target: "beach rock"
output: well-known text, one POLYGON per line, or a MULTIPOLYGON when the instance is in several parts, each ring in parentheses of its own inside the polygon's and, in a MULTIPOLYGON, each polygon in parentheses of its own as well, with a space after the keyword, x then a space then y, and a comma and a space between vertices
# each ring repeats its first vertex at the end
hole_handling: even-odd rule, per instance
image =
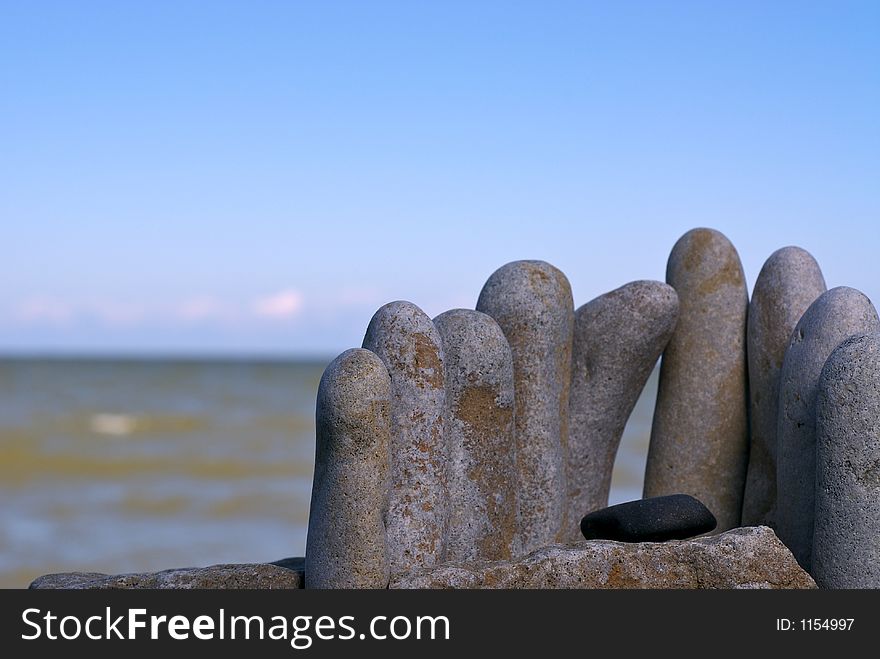
POLYGON ((456 309, 441 314, 434 321, 442 341, 446 359, 446 376, 448 415, 446 426, 450 457, 448 466, 450 519, 446 541, 446 560, 463 561, 479 558, 494 560, 512 558, 516 527, 516 468, 513 361, 509 345, 497 323, 488 315, 472 310, 456 309))
POLYGON ((568 451, 566 457, 566 479, 568 488, 566 526, 561 537, 565 542, 580 539, 579 520, 584 514, 607 506, 614 461, 626 423, 651 372, 674 330, 678 313, 678 298, 673 288, 660 282, 636 281, 605 294, 580 307, 575 314, 570 402, 568 451))
POLYGON ((849 336, 862 333, 873 333, 880 329, 877 313, 869 299, 856 289, 838 286, 826 292, 811 304, 798 323, 790 338, 780 376, 778 429, 777 502, 777 533, 805 569, 811 572, 815 503, 816 473, 815 401, 819 378, 822 368, 832 351, 849 336))
POLYGON ((880 333, 852 336, 834 350, 824 366, 819 380, 816 407, 816 500, 812 563, 812 573, 820 588, 880 588, 880 386, 880 333))
POLYGON ((768 527, 736 528, 718 535, 689 540, 658 543, 622 543, 609 540, 584 541, 574 544, 548 546, 516 561, 482 562, 443 565, 433 569, 392 576, 390 588, 505 588, 634 589, 696 589, 815 588, 815 584, 809 575, 800 568, 788 550, 768 527))
POLYGON ((431 566, 442 560, 448 515, 446 473, 447 449, 444 427, 446 401, 444 359, 440 338, 430 318, 416 305, 402 300, 384 305, 373 316, 365 335, 362 347, 375 353, 384 363, 391 378, 391 405, 390 490, 386 529, 391 570, 398 571, 431 566))
POLYGON ((775 528, 777 457, 777 440, 779 377, 786 349, 795 326, 805 311, 826 289, 825 281, 818 265, 811 255, 799 247, 789 246, 776 251, 767 259, 756 281, 748 313, 747 346, 750 400, 750 443, 749 462, 743 502, 742 524, 746 526, 762 524, 775 528))
POLYGON ((208 567, 196 567, 164 570, 160 572, 113 575, 80 572, 51 574, 39 577, 30 584, 29 589, 239 589, 303 589, 304 575, 302 569, 290 569, 273 564, 221 564, 208 567))
POLYGON ((737 527, 741 520, 742 499, 748 456, 746 357, 746 322, 748 299, 746 284, 738 254, 726 237, 714 230, 701 228, 688 231, 674 246, 667 265, 667 281, 677 292, 680 306, 677 326, 663 354, 645 478, 644 497, 681 493, 690 494, 703 502, 716 517, 719 531, 737 527))
POLYGON ((669 540, 681 540, 712 531, 717 526, 717 521, 710 511, 698 500, 688 495, 678 494, 639 500, 616 505, 592 512, 583 518, 580 524, 581 533, 586 540, 605 539, 626 542, 661 542, 669 540))
POLYGON ((490 276, 479 296, 477 310, 486 313, 498 322, 512 350, 515 382, 515 410, 518 502, 517 541, 520 551, 527 552, 554 542, 563 527, 566 492, 564 460, 568 438, 568 417, 573 325, 573 301, 569 282, 563 273, 544 261, 516 261, 503 266, 490 276))
POLYGON ((311 588, 385 588, 390 574, 384 520, 388 510, 391 381, 386 367, 375 353, 362 349, 351 349, 341 354, 326 368, 319 385, 316 416, 316 453, 306 552, 306 587, 311 588))

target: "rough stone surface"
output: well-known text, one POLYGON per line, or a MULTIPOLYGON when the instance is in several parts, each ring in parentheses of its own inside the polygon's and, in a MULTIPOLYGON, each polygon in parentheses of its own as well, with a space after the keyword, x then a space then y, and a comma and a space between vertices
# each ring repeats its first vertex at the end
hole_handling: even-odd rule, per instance
POLYGON ((715 517, 700 501, 688 495, 679 494, 645 499, 619 504, 590 513, 582 519, 580 526, 583 537, 588 540, 605 539, 627 542, 659 542, 690 538, 713 530, 717 524, 715 517))
POLYGON ((568 417, 573 325, 573 302, 570 285, 564 274, 550 264, 540 261, 516 261, 501 267, 491 275, 480 294, 476 308, 497 320, 509 343, 513 354, 515 389, 516 454, 518 469, 518 546, 523 553, 553 543, 564 526, 566 488, 564 462, 568 438, 568 417))
POLYGON ((316 454, 306 553, 307 588, 385 588, 390 573, 384 520, 388 508, 391 380, 386 367, 375 353, 362 349, 351 349, 341 354, 326 368, 319 385, 316 414, 316 454))
POLYGON ((441 566, 436 568, 392 577, 390 588, 570 588, 575 589, 660 588, 695 589, 816 588, 813 579, 798 566, 791 554, 768 527, 736 528, 723 534, 690 540, 659 543, 623 543, 607 540, 584 541, 569 545, 553 545, 537 551, 517 561, 487 562, 441 566))
POLYGON ((362 346, 378 355, 385 365, 391 378, 391 407, 390 492, 386 528, 391 571, 399 571, 431 566, 442 561, 448 516, 446 472, 447 452, 444 424, 446 402, 444 360, 440 338, 430 318, 416 305, 401 300, 384 305, 372 316, 362 346))
POLYGON ((747 526, 762 524, 775 528, 777 453, 777 437, 779 377, 786 349, 795 326, 805 311, 826 289, 825 281, 818 265, 811 255, 799 247, 789 246, 776 251, 766 261, 757 279, 749 306, 747 340, 750 405, 750 446, 748 470, 743 502, 742 524, 747 526))
POLYGON ((274 564, 222 564, 208 567, 200 567, 172 569, 154 573, 140 573, 116 575, 77 572, 44 575, 30 583, 29 589, 256 589, 303 589, 303 569, 290 569, 274 564))
POLYGON ((714 230, 701 228, 688 231, 674 246, 667 264, 667 282, 677 291, 680 306, 677 326, 663 354, 645 478, 644 497, 680 493, 690 494, 704 503, 717 518, 719 532, 739 526, 748 456, 746 345, 747 288, 738 254, 726 237, 714 230))
POLYGON ((479 558, 494 560, 512 558, 516 526, 516 460, 514 426, 514 389, 512 356, 509 345, 497 323, 489 316, 478 311, 458 309, 441 314, 434 322, 441 337, 446 358, 446 378, 448 411, 447 426, 450 459, 448 464, 450 521, 446 544, 446 560, 465 561, 479 558))
POLYGON ((805 569, 811 571, 815 502, 816 470, 815 403, 819 377, 823 366, 833 350, 848 337, 856 334, 876 332, 880 327, 876 310, 866 296, 853 288, 839 287, 827 291, 811 304, 798 323, 790 338, 780 376, 778 429, 777 502, 777 533, 805 569))
POLYGON ((824 366, 819 380, 816 407, 817 479, 812 574, 821 588, 880 588, 880 385, 880 333, 851 337, 834 350, 824 366))
POLYGON ((561 537, 565 542, 580 539, 579 519, 587 513, 607 506, 614 461, 626 423, 656 362, 672 335, 678 317, 678 297, 673 288, 661 282, 635 281, 605 294, 580 307, 575 314, 570 402, 569 440, 566 458, 566 477, 568 490, 566 526, 561 537))

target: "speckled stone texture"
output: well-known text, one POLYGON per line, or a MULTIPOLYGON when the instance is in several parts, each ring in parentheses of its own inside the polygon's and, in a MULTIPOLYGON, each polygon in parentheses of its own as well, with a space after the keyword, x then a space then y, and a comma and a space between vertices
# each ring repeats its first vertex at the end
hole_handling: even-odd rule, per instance
POLYGON ((362 346, 378 355, 385 365, 391 378, 391 404, 390 493, 386 527, 391 571, 398 571, 431 566, 443 560, 448 515, 446 471, 447 445, 444 429, 446 402, 444 359, 440 338, 430 318, 418 307, 410 302, 396 301, 383 306, 372 316, 362 346))
POLYGON ((786 349, 794 327, 808 307, 827 289, 819 266, 811 255, 799 247, 789 246, 776 251, 767 259, 757 279, 749 306, 747 344, 750 402, 750 443, 749 464, 743 502, 742 524, 746 526, 762 524, 775 528, 777 453, 777 438, 779 377, 786 349))
POLYGON ((30 589, 235 589, 299 589, 303 587, 303 568, 293 569, 273 564, 222 564, 208 567, 203 567, 172 569, 154 573, 140 573, 116 575, 77 572, 44 575, 34 580, 30 585, 30 589))
POLYGON ((580 307, 575 314, 570 402, 568 451, 566 457, 566 477, 568 489, 566 524, 561 537, 566 542, 580 539, 579 521, 587 513, 607 506, 614 461, 626 423, 656 362, 672 335, 678 317, 678 297, 673 288, 661 282, 635 281, 605 294, 580 307))
POLYGON ((448 412, 447 426, 450 454, 448 467, 450 520, 446 544, 446 560, 457 561, 477 559, 509 559, 513 556, 516 525, 516 477, 513 364, 510 348, 499 326, 491 317, 477 311, 458 309, 441 314, 434 322, 441 337, 446 358, 446 377, 448 412))
POLYGON ((599 589, 699 589, 765 589, 769 588, 802 589, 816 588, 813 579, 798 566, 791 554, 768 527, 736 528, 719 535, 690 540, 659 543, 623 543, 607 540, 586 541, 565 546, 553 545, 537 551, 517 561, 487 562, 442 566, 429 570, 392 576, 390 588, 449 588, 540 589, 544 588, 599 589))
POLYGON ((680 493, 689 494, 702 501, 717 518, 719 532, 739 526, 748 457, 746 346, 747 288, 739 256, 727 238, 716 230, 700 228, 689 231, 674 246, 667 264, 667 281, 677 292, 680 306, 677 326, 663 354, 645 478, 644 497, 680 493))
POLYGON ((698 500, 688 495, 679 494, 638 500, 619 504, 595 511, 587 515, 581 520, 580 529, 584 538, 588 540, 599 539, 617 540, 623 542, 660 542, 690 538, 713 530, 717 526, 717 521, 709 510, 698 500))
POLYGON ((817 479, 812 574, 821 588, 880 588, 880 333, 851 337, 834 350, 824 366, 819 381, 816 406, 817 479))
POLYGON ((544 261, 516 261, 501 267, 491 275, 480 294, 476 308, 497 320, 509 343, 513 354, 515 393, 516 450, 518 475, 518 501, 517 542, 521 551, 527 552, 555 541, 563 526, 566 492, 564 461, 568 438, 568 416, 573 326, 573 302, 570 284, 563 273, 544 261))
POLYGON ((846 287, 836 287, 821 295, 805 312, 792 334, 785 356, 780 376, 778 429, 777 502, 777 533, 805 569, 811 572, 815 501, 816 473, 815 401, 819 378, 823 365, 835 347, 851 335, 876 332, 879 328, 877 312, 867 297, 857 290, 846 287))
POLYGON ((326 368, 319 385, 316 414, 316 454, 306 553, 306 588, 385 588, 390 574, 384 519, 388 508, 391 380, 386 367, 375 353, 362 349, 351 349, 341 354, 326 368))

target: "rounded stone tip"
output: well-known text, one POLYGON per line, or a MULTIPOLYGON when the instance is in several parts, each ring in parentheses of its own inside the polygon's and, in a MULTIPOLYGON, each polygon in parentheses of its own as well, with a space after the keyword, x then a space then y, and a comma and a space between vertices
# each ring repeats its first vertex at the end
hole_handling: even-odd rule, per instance
POLYGON ((717 230, 705 228, 697 228, 687 232, 676 242, 670 254, 667 264, 667 282, 678 289, 682 274, 694 272, 715 275, 708 280, 713 289, 721 284, 726 284, 744 287, 745 279, 738 253, 731 241, 723 234, 717 230))
POLYGON ((536 259, 525 259, 508 262, 496 269, 490 279, 496 275, 507 274, 514 272, 525 272, 527 273, 537 271, 554 272, 564 276, 560 270, 551 264, 545 261, 536 259))
MULTIPOLYGON (((527 300, 529 308, 540 300, 546 305, 548 293, 557 300, 566 301, 573 307, 571 300, 571 286, 565 274, 553 265, 541 260, 520 260, 508 263, 496 270, 487 280, 480 294, 477 306, 479 310, 493 310, 499 307, 504 308, 506 299, 507 304, 521 304, 527 300)), ((494 317, 496 313, 489 313, 494 317)), ((554 305, 559 303, 554 300, 554 305)))
MULTIPOLYGON (((798 319, 808 305, 827 289, 818 263, 810 253, 798 246, 786 246, 773 252, 764 263, 755 284, 751 303, 765 324, 771 319, 777 321, 781 311, 786 311, 784 318, 789 321, 792 312, 797 312, 798 319), (769 315, 772 310, 776 315, 769 315), (766 310, 759 307, 767 306, 766 310)), ((755 319, 750 316, 750 320, 754 325, 755 319)))
POLYGON ((721 232, 715 229, 706 227, 696 227, 684 233, 677 242, 676 245, 683 242, 695 240, 702 241, 716 241, 716 240, 730 243, 730 240, 721 232))
POLYGON ((829 290, 818 299, 824 298, 824 304, 834 304, 839 303, 848 304, 852 301, 857 301, 861 306, 866 304, 873 307, 871 300, 864 293, 857 289, 847 286, 839 286, 829 290))
MULTIPOLYGON (((859 290, 845 286, 839 286, 828 290, 819 296, 808 308, 798 322, 791 337, 790 345, 794 346, 802 342, 805 337, 824 330, 829 322, 826 340, 851 328, 858 330, 872 327, 877 323, 878 317, 877 312, 869 298, 859 290)), ((829 345, 825 354, 829 354, 835 346, 829 345)))
MULTIPOLYGON (((376 311, 371 320, 369 327, 373 326, 376 322, 381 320, 401 317, 410 318, 416 321, 421 321, 422 318, 428 318, 422 309, 414 303, 404 300, 397 300, 385 304, 376 311)), ((367 332, 369 335, 369 328, 367 332)))
POLYGON ((452 309, 438 315, 433 321, 436 327, 444 326, 444 333, 449 334, 456 332, 469 331, 481 337, 488 337, 497 342, 507 343, 502 330, 494 318, 482 312, 470 309, 452 309))
POLYGON ((606 295, 613 297, 618 297, 625 300, 626 306, 641 316, 649 316, 666 317, 671 315, 676 316, 679 308, 679 298, 675 288, 666 283, 652 280, 638 280, 625 284, 606 295))
POLYGON ((406 405, 418 405, 422 388, 443 389, 443 360, 439 336, 429 316, 419 306, 407 301, 395 301, 384 305, 374 314, 366 331, 362 346, 376 354, 386 365, 392 380, 392 387, 397 397, 410 398, 406 405))
MULTIPOLYGON (((450 378, 449 388, 454 388, 454 383, 466 373, 470 374, 468 386, 475 386, 478 381, 499 378, 503 382, 513 378, 513 362, 511 348, 500 326, 492 317, 482 312, 470 309, 452 309, 437 316, 433 321, 442 339, 444 348, 447 352, 447 367, 450 378)), ((505 405, 513 405, 513 390, 501 396, 499 402, 503 401, 505 405)))
POLYGON ((808 251, 798 246, 791 245, 776 249, 768 258, 766 262, 781 262, 794 265, 805 263, 815 264, 816 260, 808 251))
POLYGON ((318 393, 318 413, 325 421, 332 424, 345 423, 352 418, 369 418, 374 412, 379 401, 385 401, 386 406, 390 396, 391 384, 390 376, 384 364, 378 356, 369 350, 354 347, 342 353, 327 366, 320 381, 318 393))

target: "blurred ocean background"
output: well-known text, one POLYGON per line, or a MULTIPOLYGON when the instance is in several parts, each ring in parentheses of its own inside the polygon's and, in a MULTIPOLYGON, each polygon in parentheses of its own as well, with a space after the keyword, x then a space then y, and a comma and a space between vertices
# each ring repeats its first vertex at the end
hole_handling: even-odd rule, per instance
MULTIPOLYGON (((271 561, 304 553, 313 463, 315 394, 326 361, 172 360, 148 359, 44 359, 4 358, 0 366, 0 587, 22 588, 40 574, 63 571, 132 572, 228 562, 271 561)), ((640 498, 657 379, 654 371, 625 431, 614 474, 610 503, 640 498)))

